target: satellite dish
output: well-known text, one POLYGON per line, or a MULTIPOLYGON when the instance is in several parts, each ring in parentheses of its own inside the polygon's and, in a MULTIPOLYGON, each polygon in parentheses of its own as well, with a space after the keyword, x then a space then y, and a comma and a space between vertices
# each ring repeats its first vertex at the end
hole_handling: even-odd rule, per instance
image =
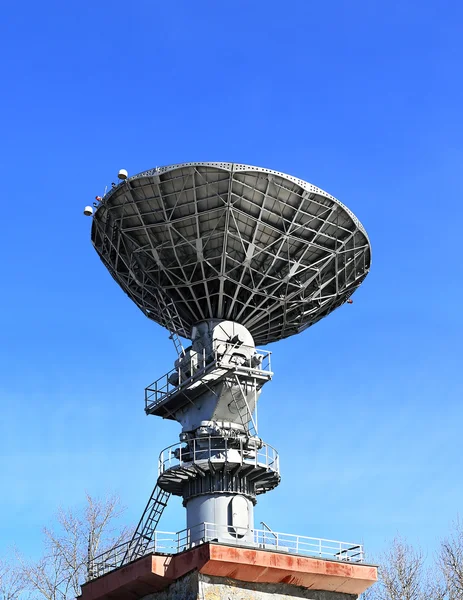
POLYGON ((92 221, 91 237, 94 248, 117 283, 147 316, 169 330, 175 342, 179 335, 192 341, 185 351, 179 345, 175 368, 145 390, 145 413, 179 421, 182 427, 179 444, 160 453, 159 479, 121 564, 145 555, 169 495, 181 495, 187 512, 188 543, 193 545, 211 539, 253 545, 253 509, 258 495, 274 489, 280 482, 278 453, 257 435, 256 405, 264 384, 272 379, 269 351, 257 350, 256 345, 275 342, 305 330, 347 302, 370 270, 371 250, 366 230, 352 212, 334 197, 304 180, 273 170, 236 163, 191 162, 152 169, 128 178, 127 171, 121 170, 117 176, 126 182, 109 190, 92 221))
POLYGON ((369 271, 371 256, 369 240, 364 228, 351 211, 331 195, 303 180, 272 170, 234 163, 184 163, 143 172, 128 179, 130 187, 120 186, 110 191, 105 199, 106 210, 99 210, 92 226, 92 241, 96 250, 120 286, 149 318, 188 339, 194 324, 207 319, 225 319, 239 322, 249 330, 257 344, 267 344, 303 331, 343 304, 362 282, 369 271), (167 309, 170 305, 176 308, 173 323, 167 309))

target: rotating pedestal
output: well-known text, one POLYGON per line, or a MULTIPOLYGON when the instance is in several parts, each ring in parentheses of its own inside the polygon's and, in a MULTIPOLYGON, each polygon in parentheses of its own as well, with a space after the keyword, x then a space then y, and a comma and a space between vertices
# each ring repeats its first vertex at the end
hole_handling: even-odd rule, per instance
POLYGON ((265 360, 267 355, 256 350, 251 335, 243 326, 232 322, 214 320, 201 323, 193 328, 192 345, 176 363, 175 371, 165 376, 173 388, 166 392, 163 385, 153 385, 154 395, 146 412, 180 421, 183 427, 179 443, 164 450, 160 457, 158 486, 167 492, 181 496, 187 511, 187 527, 191 532, 193 544, 202 540, 205 528, 215 539, 236 543, 251 543, 253 534, 253 510, 257 495, 273 489, 280 481, 277 452, 257 437, 256 405, 262 386, 273 376, 265 360))

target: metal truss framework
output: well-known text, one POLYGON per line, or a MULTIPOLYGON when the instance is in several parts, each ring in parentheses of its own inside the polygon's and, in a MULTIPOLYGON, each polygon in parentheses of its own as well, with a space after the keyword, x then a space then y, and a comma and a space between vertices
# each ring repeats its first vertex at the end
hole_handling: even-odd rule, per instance
POLYGON ((297 333, 312 325, 345 302, 361 283, 369 271, 371 256, 369 238, 357 218, 340 202, 322 190, 304 181, 272 170, 231 163, 186 163, 147 171, 126 180, 106 195, 93 218, 92 241, 103 262, 117 282, 147 316, 179 335, 189 338, 193 324, 212 318, 235 321, 245 326, 252 334, 256 344, 270 343, 297 333))

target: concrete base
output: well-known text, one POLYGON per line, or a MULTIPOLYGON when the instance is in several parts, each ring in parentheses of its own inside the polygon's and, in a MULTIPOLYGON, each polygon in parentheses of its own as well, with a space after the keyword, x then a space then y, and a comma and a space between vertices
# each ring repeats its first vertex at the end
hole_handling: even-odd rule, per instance
POLYGON ((377 580, 377 570, 375 566, 341 561, 320 559, 286 553, 229 546, 223 544, 207 543, 177 555, 148 555, 87 583, 82 586, 82 600, 140 600, 148 596, 150 600, 246 600, 270 600, 270 595, 277 596, 279 600, 288 600, 292 598, 304 598, 308 600, 351 600, 357 597, 377 580))
POLYGON ((232 579, 205 575, 196 571, 186 575, 173 583, 164 591, 145 596, 143 600, 277 600, 292 600, 296 599, 313 600, 355 600, 359 596, 345 593, 312 590, 295 586, 290 584, 248 583, 232 579))

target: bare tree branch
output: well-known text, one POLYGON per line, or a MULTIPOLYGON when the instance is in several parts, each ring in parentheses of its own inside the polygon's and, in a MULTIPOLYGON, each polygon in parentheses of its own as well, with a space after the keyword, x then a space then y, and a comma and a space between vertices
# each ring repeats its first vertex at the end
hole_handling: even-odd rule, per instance
POLYGON ((425 569, 424 564, 424 557, 421 551, 414 548, 399 537, 395 537, 388 550, 380 556, 379 565, 379 582, 362 594, 362 600, 463 600, 463 596, 452 596, 449 592, 447 584, 439 572, 433 568, 425 569))
MULTIPOLYGON (((94 498, 87 494, 85 508, 77 511, 59 509, 57 516, 57 523, 55 528, 44 528, 45 545, 46 553, 37 563, 28 563, 20 558, 22 568, 21 572, 29 590, 34 598, 42 597, 46 600, 68 600, 80 595, 80 586, 88 577, 89 566, 96 555, 128 539, 130 533, 127 528, 117 529, 117 521, 123 512, 118 496, 112 496, 104 500, 94 498)), ((16 600, 7 598, 2 600, 16 600)))
POLYGON ((463 598, 463 520, 458 516, 453 525, 453 530, 452 534, 441 542, 439 561, 439 565, 446 581, 450 600, 459 600, 463 598))
POLYGON ((403 541, 400 537, 396 537, 393 541, 390 549, 383 554, 379 568, 380 582, 378 593, 378 600, 420 600, 422 596, 421 588, 423 565, 423 557, 421 551, 417 551, 403 541))
POLYGON ((18 600, 24 591, 25 587, 25 581, 21 569, 19 565, 15 566, 3 560, 0 560, 0 600, 18 600))

